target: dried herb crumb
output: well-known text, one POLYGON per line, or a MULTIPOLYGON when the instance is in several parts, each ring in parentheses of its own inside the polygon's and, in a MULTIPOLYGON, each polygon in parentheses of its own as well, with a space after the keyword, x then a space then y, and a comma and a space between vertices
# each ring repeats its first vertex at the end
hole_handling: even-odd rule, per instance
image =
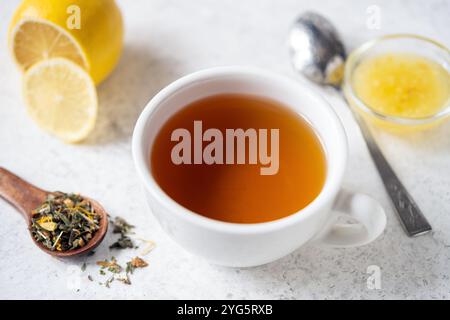
POLYGON ((112 276, 105 282, 105 286, 108 288, 110 288, 110 284, 115 280, 114 276, 112 276))
POLYGON ((120 217, 115 217, 114 221, 110 222, 113 224, 113 233, 119 233, 123 235, 125 235, 129 234, 134 227, 134 226, 130 224, 124 219, 120 217))
POLYGON ((119 281, 120 281, 125 284, 130 285, 131 285, 131 283, 128 273, 127 273, 124 275, 120 276, 115 279, 119 281))
POLYGON ((119 249, 134 248, 135 246, 131 238, 128 236, 131 232, 131 231, 134 227, 134 226, 130 224, 124 219, 120 217, 117 217, 111 222, 113 226, 113 233, 117 234, 121 234, 118 240, 108 247, 111 249, 119 249))
POLYGON ((130 261, 132 266, 136 268, 143 268, 148 266, 148 263, 141 258, 139 257, 135 257, 130 261))
MULTIPOLYGON (((141 258, 136 256, 132 259, 126 263, 126 266, 125 270, 118 264, 116 259, 117 258, 113 257, 109 260, 106 259, 102 261, 97 261, 96 264, 102 268, 98 271, 102 275, 106 275, 105 269, 112 275, 104 282, 105 286, 109 288, 112 282, 116 280, 128 285, 131 285, 130 275, 138 268, 143 268, 148 266, 148 263, 141 258)), ((90 277, 89 275, 88 278, 92 281, 90 277)))
POLYGON ((130 273, 133 274, 134 270, 137 268, 143 268, 148 266, 148 263, 142 259, 138 257, 136 257, 131 260, 132 261, 127 262, 126 267, 126 273, 130 273))
POLYGON ((106 259, 103 261, 97 261, 96 264, 102 267, 102 269, 108 268, 107 269, 107 270, 113 273, 119 273, 122 271, 122 267, 118 264, 115 258, 116 257, 112 257, 110 261, 106 260, 106 259))
POLYGON ((133 248, 134 246, 132 239, 127 236, 123 235, 121 235, 121 237, 115 242, 111 245, 108 247, 111 249, 118 249, 133 248))

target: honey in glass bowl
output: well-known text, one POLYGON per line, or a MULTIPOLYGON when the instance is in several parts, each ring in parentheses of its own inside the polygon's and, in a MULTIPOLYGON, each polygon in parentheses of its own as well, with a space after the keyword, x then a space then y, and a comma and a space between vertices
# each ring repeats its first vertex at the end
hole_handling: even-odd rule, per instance
MULTIPOLYGON (((430 54, 418 43, 414 44, 421 50, 408 50, 408 45, 398 45, 394 48, 392 43, 387 45, 381 42, 406 42, 398 36, 392 36, 382 40, 377 40, 362 47, 350 56, 346 68, 346 77, 344 85, 344 91, 351 106, 368 120, 384 127, 402 131, 412 129, 421 129, 437 123, 449 114, 450 82, 450 74, 448 68, 449 53, 442 48, 442 56, 430 54)), ((419 37, 410 36, 409 42, 428 41, 419 37)))

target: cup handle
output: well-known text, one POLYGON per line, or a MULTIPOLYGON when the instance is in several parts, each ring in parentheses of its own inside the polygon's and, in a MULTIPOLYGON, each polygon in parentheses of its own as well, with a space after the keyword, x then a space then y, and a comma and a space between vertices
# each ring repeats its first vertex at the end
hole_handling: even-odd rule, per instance
POLYGON ((340 247, 340 248, 361 246, 369 243, 375 240, 384 231, 386 224, 386 218, 385 211, 379 203, 368 195, 357 193, 352 193, 345 190, 341 190, 337 198, 333 207, 333 215, 326 227, 314 238, 314 242, 329 247, 340 247))

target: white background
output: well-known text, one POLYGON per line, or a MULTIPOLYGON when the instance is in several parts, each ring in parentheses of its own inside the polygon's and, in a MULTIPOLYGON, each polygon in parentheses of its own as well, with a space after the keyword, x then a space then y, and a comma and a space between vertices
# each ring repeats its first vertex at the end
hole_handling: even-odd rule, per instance
MULTIPOLYGON (((150 298, 298 299, 312 298, 450 298, 450 123, 429 132, 400 137, 378 132, 377 137, 386 155, 434 227, 433 234, 414 239, 408 238, 401 229, 358 131, 342 99, 331 90, 323 91, 330 99, 346 126, 350 144, 350 162, 344 184, 346 188, 371 194, 385 206, 389 222, 385 233, 372 244, 362 248, 340 250, 305 247, 280 260, 265 266, 248 269, 230 269, 212 265, 188 254, 171 241, 161 230, 146 206, 131 158, 130 141, 134 123, 148 100, 164 86, 183 75, 207 67, 238 64, 257 66, 292 76, 286 45, 286 33, 297 14, 307 9, 313 9, 329 17, 340 30, 348 48, 352 48, 378 35, 397 32, 409 32, 429 36, 450 46, 450 0, 421 1, 417 0, 371 1, 352 0, 332 1, 272 0, 193 0, 189 1, 149 0, 119 1, 126 24, 125 46, 122 58, 114 73, 99 87, 100 113, 96 129, 87 141, 80 145, 66 145, 40 131, 26 114, 21 97, 20 75, 13 64, 7 49, 7 26, 18 1, 2 0, 0 4, 0 164, 41 187, 50 190, 77 191, 99 200, 113 216, 120 215, 136 225, 137 234, 157 242, 157 248, 146 257, 150 266, 134 273, 131 287, 115 282, 110 289, 99 286, 96 281, 104 281, 93 262, 112 256, 107 247, 114 239, 109 235, 94 257, 68 261, 59 261, 41 252, 33 245, 21 216, 11 207, 0 199, 0 298, 150 298), (381 30, 370 30, 366 27, 367 7, 374 4, 381 8, 381 30), (367 267, 374 264, 381 268, 382 290, 367 289, 367 267), (83 261, 89 265, 77 285, 76 276, 83 261), (90 273, 96 282, 87 281, 90 273)), ((113 253, 122 262, 141 251, 113 253)))

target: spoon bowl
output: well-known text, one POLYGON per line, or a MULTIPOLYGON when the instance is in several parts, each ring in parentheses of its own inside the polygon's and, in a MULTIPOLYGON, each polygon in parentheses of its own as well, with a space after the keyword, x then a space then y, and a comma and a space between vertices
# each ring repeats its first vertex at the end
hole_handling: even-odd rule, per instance
POLYGON ((331 85, 337 87, 341 84, 344 73, 344 65, 346 58, 346 51, 338 33, 334 26, 325 17, 313 12, 305 12, 298 17, 290 30, 288 41, 292 64, 295 70, 313 82, 323 85, 331 85))
POLYGON ((96 213, 101 216, 99 224, 99 228, 85 246, 73 250, 61 251, 54 251, 50 250, 34 239, 31 233, 32 211, 41 205, 46 200, 48 195, 55 193, 53 192, 45 191, 27 182, 4 168, 0 167, 0 196, 16 208, 26 220, 31 237, 34 243, 42 250, 51 256, 60 257, 72 257, 87 254, 99 245, 104 238, 108 228, 108 215, 102 206, 96 201, 90 198, 82 196, 89 202, 90 202, 96 213))

